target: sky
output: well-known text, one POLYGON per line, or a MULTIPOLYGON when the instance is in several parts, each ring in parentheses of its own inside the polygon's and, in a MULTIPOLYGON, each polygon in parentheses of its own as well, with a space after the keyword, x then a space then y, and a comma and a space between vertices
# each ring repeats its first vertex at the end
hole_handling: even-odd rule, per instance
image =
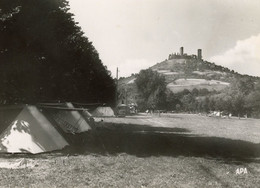
POLYGON ((198 49, 202 49, 202 53, 203 59, 227 67, 240 73, 256 76, 260 76, 260 0, 153 0, 68 0, 70 5, 70 12, 74 14, 74 18, 85 34, 97 50, 103 63, 111 72, 115 78, 117 66, 119 70, 119 77, 125 77, 138 72, 166 59, 170 53, 179 52, 180 47, 184 46, 184 52, 190 54, 196 54, 198 49))

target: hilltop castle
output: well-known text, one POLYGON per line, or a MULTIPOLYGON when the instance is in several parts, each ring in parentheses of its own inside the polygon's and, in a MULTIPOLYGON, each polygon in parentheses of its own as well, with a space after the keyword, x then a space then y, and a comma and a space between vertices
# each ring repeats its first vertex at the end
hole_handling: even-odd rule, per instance
POLYGON ((180 49, 180 53, 169 54, 168 60, 175 59, 195 59, 202 60, 202 50, 200 49, 197 50, 197 55, 186 55, 188 54, 184 53, 184 49, 182 46, 180 49))

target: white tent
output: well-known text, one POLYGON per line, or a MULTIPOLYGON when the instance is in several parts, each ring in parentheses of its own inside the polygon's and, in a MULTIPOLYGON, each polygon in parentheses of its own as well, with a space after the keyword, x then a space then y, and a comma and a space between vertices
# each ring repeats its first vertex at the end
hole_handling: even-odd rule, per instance
POLYGON ((47 106, 49 105, 43 105, 41 106, 45 114, 53 120, 55 124, 61 128, 64 132, 68 133, 72 133, 72 134, 85 132, 92 129, 90 125, 87 121, 85 117, 83 117, 79 111, 85 111, 82 109, 74 108, 74 106, 70 103, 62 103, 58 105, 47 106))
POLYGON ((19 153, 23 152, 30 153, 38 153, 50 151, 57 150, 61 149, 68 145, 68 143, 60 133, 56 130, 52 124, 42 113, 37 107, 33 106, 25 106, 21 111, 16 118, 14 118, 12 123, 0 134, 0 152, 19 153))
POLYGON ((111 117, 115 116, 114 112, 111 107, 97 107, 92 113, 93 116, 96 117, 111 117))

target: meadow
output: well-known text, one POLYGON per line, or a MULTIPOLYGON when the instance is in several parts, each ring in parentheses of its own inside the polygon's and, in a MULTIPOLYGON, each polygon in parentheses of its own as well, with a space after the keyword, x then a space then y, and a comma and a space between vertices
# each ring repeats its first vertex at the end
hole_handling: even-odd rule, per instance
POLYGON ((4 162, 10 164, 22 164, 15 167, 9 168, 0 166, 0 187, 255 187, 260 184, 260 120, 254 119, 240 119, 236 118, 224 119, 193 114, 142 114, 121 118, 96 118, 97 126, 96 130, 90 135, 91 139, 83 145, 79 145, 56 152, 35 155, 21 154, 17 155, 5 154, 0 155, 0 164, 4 162), (19 163, 23 159, 23 164, 19 163))
POLYGON ((195 88, 200 89, 206 88, 207 89, 210 91, 216 90, 217 91, 223 90, 225 88, 230 84, 228 83, 215 80, 196 79, 179 79, 174 82, 168 84, 167 87, 168 88, 174 93, 183 91, 185 89, 191 90, 195 88))

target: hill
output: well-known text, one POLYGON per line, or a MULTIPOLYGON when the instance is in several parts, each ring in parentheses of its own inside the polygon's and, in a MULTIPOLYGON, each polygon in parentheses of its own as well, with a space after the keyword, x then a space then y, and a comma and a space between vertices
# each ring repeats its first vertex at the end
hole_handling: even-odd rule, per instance
MULTIPOLYGON (((202 59, 202 50, 198 49, 198 55, 187 55, 184 51, 182 46, 179 53, 170 54, 167 59, 154 65, 149 68, 157 72, 165 77, 168 89, 175 93, 181 92, 186 89, 190 91, 196 88, 197 90, 206 89, 210 92, 220 92, 224 89, 229 87, 231 83, 238 79, 243 78, 251 79, 255 82, 260 79, 257 77, 246 75, 242 75, 234 71, 227 68, 208 61, 202 59)), ((124 96, 124 99, 119 97, 121 101, 128 98, 128 102, 135 102, 134 99, 138 98, 137 90, 134 81, 137 75, 132 74, 130 77, 124 78, 119 78, 119 87, 118 85, 119 95, 124 96), (122 95, 122 91, 127 92, 127 96, 122 95)))
POLYGON ((168 59, 149 68, 165 76, 168 88, 173 92, 177 92, 181 91, 185 89, 191 90, 195 88, 199 89, 206 88, 211 91, 215 90, 217 91, 221 90, 225 88, 237 77, 237 73, 233 72, 228 69, 203 60, 195 58, 187 59, 187 56, 179 59, 168 59))
POLYGON ((132 74, 130 77, 118 79, 118 99, 117 104, 128 104, 135 103, 140 111, 148 111, 152 112, 156 110, 180 112, 199 113, 212 113, 217 111, 217 114, 225 116, 230 115, 241 117, 243 116, 248 117, 260 118, 260 103, 259 99, 260 93, 260 78, 247 75, 242 75, 230 69, 202 59, 202 50, 198 49, 198 55, 188 55, 183 52, 182 47, 180 53, 170 54, 166 60, 156 64, 145 70, 140 71, 139 74, 132 74))

